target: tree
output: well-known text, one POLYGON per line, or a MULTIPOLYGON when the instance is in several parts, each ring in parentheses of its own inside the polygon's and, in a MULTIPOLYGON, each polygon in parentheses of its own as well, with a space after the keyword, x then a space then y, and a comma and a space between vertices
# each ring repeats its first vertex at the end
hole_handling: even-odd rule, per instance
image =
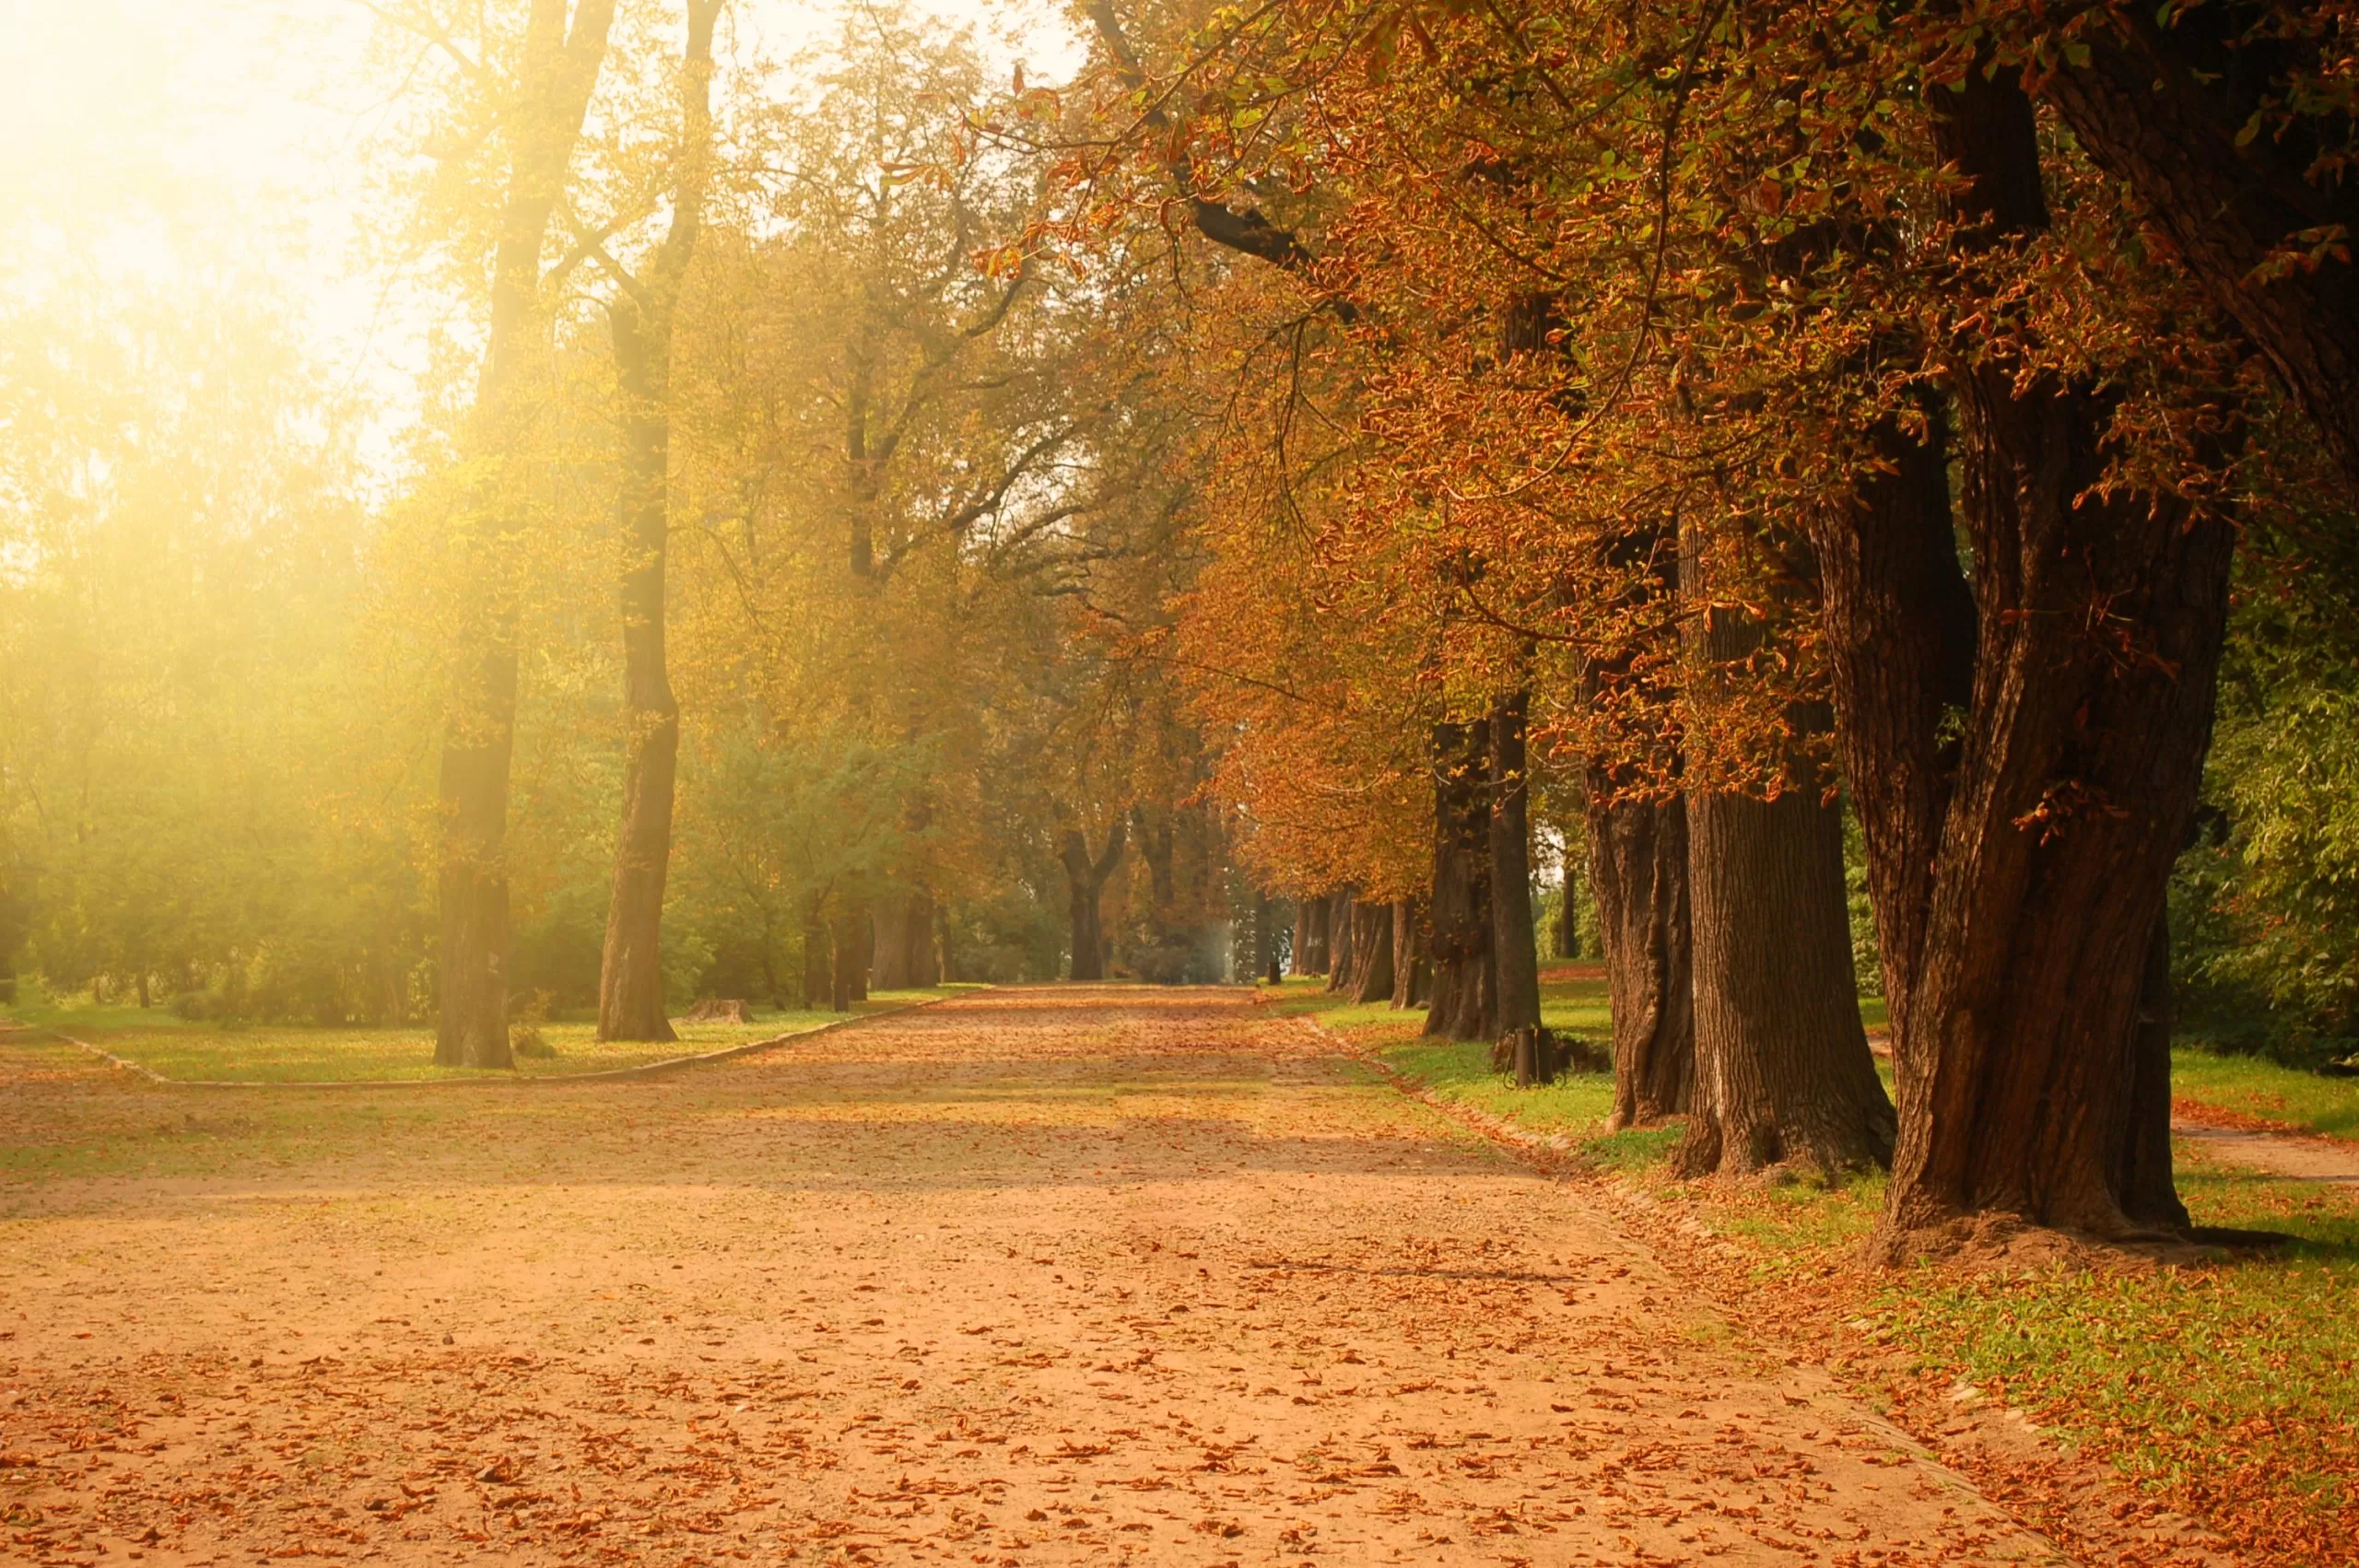
POLYGON ((1107 942, 1102 916, 1102 901, 1107 883, 1122 861, 1127 842, 1128 822, 1119 815, 1108 829, 1104 847, 1093 860, 1086 836, 1077 828, 1065 831, 1061 856, 1068 881, 1070 899, 1070 977, 1077 982, 1104 980, 1107 942))
POLYGON ((711 41, 722 0, 688 0, 680 89, 680 130, 669 228, 642 279, 609 263, 620 292, 608 307, 619 383, 625 404, 626 457, 622 503, 628 556, 621 594, 624 625, 626 764, 615 872, 601 966, 598 1033, 601 1039, 671 1040, 661 958, 661 925, 670 856, 680 720, 665 661, 666 575, 670 527, 670 390, 674 321, 701 224, 710 158, 711 41))
POLYGON ((518 659, 507 553, 524 478, 514 462, 534 417, 525 370, 545 329, 542 253, 605 53, 615 10, 613 0, 577 0, 569 23, 567 0, 533 0, 501 119, 508 170, 494 247, 488 327, 470 444, 481 474, 452 532, 453 573, 468 597, 457 608, 439 792, 443 822, 440 875, 440 1012, 436 1059, 440 1065, 503 1068, 512 1065, 508 1038, 509 872, 505 845, 517 702, 518 659))

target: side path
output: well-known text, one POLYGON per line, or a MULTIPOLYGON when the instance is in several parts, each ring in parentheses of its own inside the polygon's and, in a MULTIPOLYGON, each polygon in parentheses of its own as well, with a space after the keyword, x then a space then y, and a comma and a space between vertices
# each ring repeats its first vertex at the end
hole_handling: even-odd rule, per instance
MULTIPOLYGON (((0 1502, 12 1550, 40 1561, 228 1562, 302 1551, 392 1562, 1267 1562, 1313 1553, 1344 1562, 1888 1563, 2055 1562, 2047 1545, 1811 1372, 1757 1353, 1579 1200, 1234 992, 1047 989, 991 992, 684 1077, 546 1096, 455 1097, 375 1090, 324 1124, 317 1103, 257 1092, 206 1165, 166 1123, 117 1175, 11 1179, 0 1192, 0 1502)), ((185 1103, 102 1071, 53 1069, 0 1085, 0 1135, 133 1146, 185 1103)))

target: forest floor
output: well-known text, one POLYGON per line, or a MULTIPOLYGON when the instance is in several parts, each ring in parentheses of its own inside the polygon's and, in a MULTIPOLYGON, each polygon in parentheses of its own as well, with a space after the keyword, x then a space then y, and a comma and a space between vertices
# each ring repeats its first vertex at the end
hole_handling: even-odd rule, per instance
MULTIPOLYGON (((523 1094, 163 1090, 54 1044, 0 1047, 0 1145, 29 1150, 0 1191, 0 1511, 6 1555, 53 1562, 223 1563, 309 1555, 393 1562, 1281 1562, 1895 1563, 2058 1562, 2049 1541, 1866 1406, 1775 1320, 1739 1307, 1655 1239, 1625 1189, 1543 1169, 1398 1088, 1387 1074, 1244 991, 1059 988, 981 992, 675 1077, 523 1094)), ((2092 1506, 2124 1498, 2074 1550, 2081 1561, 2211 1560, 2130 1494, 2045 1454, 2092 1506)))

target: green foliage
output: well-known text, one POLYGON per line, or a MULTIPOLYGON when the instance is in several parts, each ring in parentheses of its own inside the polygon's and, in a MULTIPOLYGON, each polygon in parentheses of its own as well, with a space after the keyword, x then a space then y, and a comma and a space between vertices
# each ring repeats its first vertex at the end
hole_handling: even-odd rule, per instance
POLYGON ((2256 527, 2242 562, 2205 795, 2210 808, 2201 841, 2183 857, 2173 887, 2174 961, 2183 1029, 2224 1049, 2262 1053, 2294 1065, 2314 1066, 2350 1053, 2359 1042, 2359 556, 2344 527, 2323 523, 2298 531, 2298 556, 2285 529, 2256 527))

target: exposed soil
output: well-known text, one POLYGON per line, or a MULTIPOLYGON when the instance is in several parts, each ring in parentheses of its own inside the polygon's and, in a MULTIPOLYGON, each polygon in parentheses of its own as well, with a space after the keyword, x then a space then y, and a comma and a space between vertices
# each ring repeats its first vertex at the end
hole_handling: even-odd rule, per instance
POLYGON ((1580 1196, 1412 1100, 1240 992, 1062 988, 983 993, 677 1078, 522 1096, 336 1095, 333 1116, 295 1092, 247 1091, 235 1105, 0 1046, 0 1141, 158 1149, 134 1174, 16 1178, 0 1194, 0 1500, 9 1552, 35 1562, 225 1562, 303 1554, 405 1562, 1278 1562, 1885 1563, 2055 1561, 2045 1542, 1807 1368, 1706 1307, 1580 1196), (224 1171, 175 1163, 196 1125, 205 1134, 233 1157, 224 1171))
POLYGON ((2273 1176, 2298 1181, 2359 1186, 2359 1146, 2348 1141, 2191 1117, 2183 1114, 2173 1117, 2173 1136, 2191 1142, 2214 1158, 2255 1169, 2273 1176))

